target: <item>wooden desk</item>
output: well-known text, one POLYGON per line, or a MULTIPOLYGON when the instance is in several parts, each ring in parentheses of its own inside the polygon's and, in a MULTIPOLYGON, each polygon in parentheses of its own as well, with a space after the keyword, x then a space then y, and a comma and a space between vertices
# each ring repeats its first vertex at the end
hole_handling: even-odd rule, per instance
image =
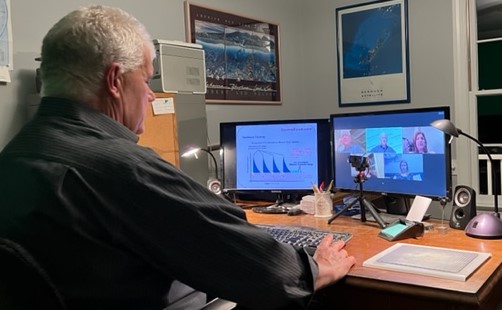
MULTIPOLYGON (((397 242, 485 252, 490 252, 493 256, 470 276, 465 282, 391 271, 381 270, 361 266, 364 261, 395 244, 377 236, 381 228, 375 223, 365 222, 341 216, 328 225, 327 220, 309 215, 289 216, 281 214, 260 214, 247 210, 247 215, 250 223, 262 223, 296 225, 301 225, 330 230, 337 230, 352 233, 353 237, 346 247, 347 251, 356 258, 357 262, 344 280, 319 292, 319 297, 325 302, 334 306, 338 309, 449 309, 502 309, 502 240, 494 240, 478 239, 467 237, 463 231, 450 229, 447 234, 439 234, 435 229, 425 233, 423 238, 402 240, 397 242)), ((436 227, 439 221, 432 221, 436 227)))

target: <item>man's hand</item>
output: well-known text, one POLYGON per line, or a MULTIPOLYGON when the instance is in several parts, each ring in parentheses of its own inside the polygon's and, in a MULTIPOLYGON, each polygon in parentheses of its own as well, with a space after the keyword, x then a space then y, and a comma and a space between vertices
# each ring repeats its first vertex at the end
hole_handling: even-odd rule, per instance
POLYGON ((344 249, 345 243, 344 241, 339 241, 333 242, 333 236, 329 233, 320 243, 313 257, 316 262, 318 263, 319 273, 315 283, 315 291, 337 281, 344 277, 355 263, 355 259, 353 256, 349 256, 346 250, 344 249))

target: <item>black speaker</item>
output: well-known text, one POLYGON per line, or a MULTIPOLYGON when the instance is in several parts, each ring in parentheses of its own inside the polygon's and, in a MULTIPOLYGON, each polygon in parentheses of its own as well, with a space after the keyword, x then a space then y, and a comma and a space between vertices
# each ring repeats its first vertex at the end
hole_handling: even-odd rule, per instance
POLYGON ((458 229, 464 229, 472 218, 476 216, 476 194, 475 190, 467 186, 459 185, 455 187, 453 199, 453 206, 449 225, 451 228, 458 229))
POLYGON ((209 190, 218 195, 222 193, 221 183, 218 179, 212 178, 210 178, 207 182, 207 186, 209 190))

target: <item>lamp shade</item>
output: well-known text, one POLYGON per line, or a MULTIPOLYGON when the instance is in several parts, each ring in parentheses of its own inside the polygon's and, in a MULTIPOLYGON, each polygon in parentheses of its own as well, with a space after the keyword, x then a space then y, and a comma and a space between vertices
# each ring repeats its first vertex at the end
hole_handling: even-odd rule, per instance
POLYGON ((182 153, 181 156, 184 157, 188 157, 192 155, 196 155, 201 149, 201 147, 194 145, 189 145, 184 148, 182 153))
POLYGON ((459 135, 459 131, 451 121, 447 119, 440 119, 431 123, 431 127, 432 126, 451 136, 458 137, 459 135))
POLYGON ((498 188, 498 179, 493 162, 493 159, 488 149, 477 139, 457 128, 455 126, 450 120, 444 119, 439 119, 431 123, 432 126, 453 137, 458 137, 462 135, 477 143, 482 150, 484 150, 491 164, 491 171, 493 183, 494 213, 490 214, 485 213, 479 214, 470 220, 465 229, 466 235, 477 238, 498 239, 502 239, 502 221, 500 220, 500 216, 498 208, 498 196, 497 192, 498 188))
POLYGON ((209 149, 201 148, 200 146, 194 145, 188 145, 183 148, 183 153, 182 151, 181 157, 188 157, 194 155, 197 159, 197 153, 200 151, 206 152, 211 158, 213 162, 215 173, 215 177, 218 181, 219 179, 218 172, 218 168, 217 161, 215 157, 209 149))

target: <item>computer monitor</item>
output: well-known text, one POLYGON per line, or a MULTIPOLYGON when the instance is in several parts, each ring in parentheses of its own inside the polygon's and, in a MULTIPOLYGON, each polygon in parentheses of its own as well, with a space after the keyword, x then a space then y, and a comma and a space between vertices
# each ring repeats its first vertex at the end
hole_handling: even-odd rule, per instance
POLYGON ((300 194, 312 193, 312 184, 329 183, 332 178, 331 158, 330 129, 329 119, 325 119, 277 120, 230 122, 220 124, 220 142, 223 153, 223 178, 222 182, 223 192, 234 192, 242 194, 252 194, 258 198, 262 195, 270 198, 270 193, 279 194, 300 194))
POLYGON ((442 198, 451 199, 451 149, 448 141, 449 137, 437 129, 430 126, 431 122, 438 119, 449 119, 449 107, 435 107, 429 108, 341 114, 331 114, 330 119, 332 128, 333 150, 334 188, 341 190, 351 190, 358 189, 355 177, 360 172, 364 174, 363 188, 365 192, 402 195, 408 197, 419 195, 428 197, 438 200, 442 198), (357 166, 357 162, 368 163, 364 169, 357 166))

